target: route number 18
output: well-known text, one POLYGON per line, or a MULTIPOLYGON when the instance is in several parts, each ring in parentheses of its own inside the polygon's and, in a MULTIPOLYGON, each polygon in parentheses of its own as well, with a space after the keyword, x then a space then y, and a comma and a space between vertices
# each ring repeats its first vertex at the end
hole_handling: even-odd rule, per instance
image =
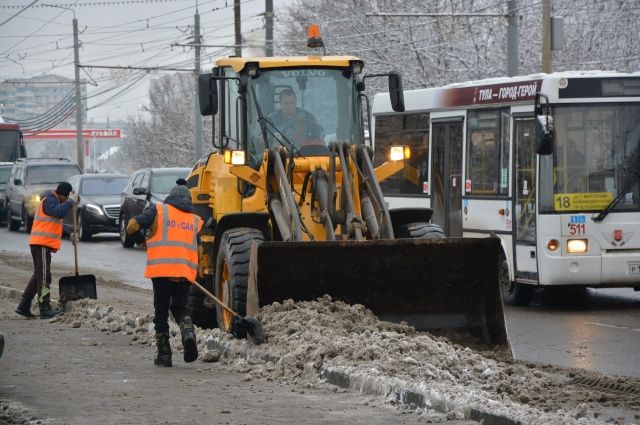
POLYGON ((568 196, 558 196, 557 198, 556 196, 557 209, 561 210, 565 210, 571 208, 571 198, 568 196))

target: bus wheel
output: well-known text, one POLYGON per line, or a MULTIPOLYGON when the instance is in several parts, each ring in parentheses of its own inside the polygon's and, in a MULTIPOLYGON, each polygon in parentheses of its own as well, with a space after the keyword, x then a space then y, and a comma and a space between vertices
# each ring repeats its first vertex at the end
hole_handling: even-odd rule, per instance
POLYGON ((396 237, 403 239, 405 238, 416 239, 442 239, 446 237, 441 227, 436 224, 423 222, 417 222, 406 224, 401 226, 396 237))
POLYGON ((509 276, 508 265, 506 258, 502 256, 500 264, 500 288, 504 304, 519 306, 525 306, 529 304, 533 296, 534 287, 530 285, 522 284, 510 280, 509 276))

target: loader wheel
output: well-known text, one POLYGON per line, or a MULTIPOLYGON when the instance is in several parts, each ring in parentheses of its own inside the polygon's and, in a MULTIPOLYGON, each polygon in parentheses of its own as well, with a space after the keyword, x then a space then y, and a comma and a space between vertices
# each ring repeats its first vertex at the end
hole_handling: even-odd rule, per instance
POLYGON ((415 223, 410 223, 400 226, 397 237, 407 239, 442 239, 446 237, 444 232, 441 227, 436 224, 423 222, 417 222, 415 223))
MULTIPOLYGON (((264 241, 264 236, 259 230, 251 228, 237 228, 225 231, 222 236, 216 261, 216 274, 214 284, 215 295, 234 311, 243 317, 246 313, 247 282, 248 280, 250 248, 253 240, 264 241)), ((218 327, 224 331, 232 334, 237 338, 246 338, 246 331, 234 325, 233 315, 216 304, 216 312, 218 327)))
POLYGON ((499 277, 500 281, 500 290, 502 295, 503 303, 508 305, 521 306, 525 306, 529 304, 533 296, 534 287, 531 285, 522 284, 510 280, 507 260, 503 255, 500 261, 500 273, 499 277))

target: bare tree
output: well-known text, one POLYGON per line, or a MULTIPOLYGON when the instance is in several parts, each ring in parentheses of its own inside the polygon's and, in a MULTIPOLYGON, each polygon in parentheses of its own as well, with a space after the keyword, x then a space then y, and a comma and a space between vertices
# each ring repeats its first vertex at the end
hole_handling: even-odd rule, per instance
MULTIPOLYGON (((506 1, 484 0, 407 0, 403 1, 381 0, 298 0, 279 19, 282 40, 290 40, 276 44, 282 54, 307 54, 303 44, 307 24, 313 22, 321 24, 327 50, 333 53, 358 55, 365 60, 368 73, 384 72, 394 68, 402 71, 406 88, 419 88, 475 79, 504 76, 506 72, 506 1), (478 13, 504 16, 478 16, 398 17, 384 16, 383 13, 437 13, 445 15, 478 13), (371 12, 380 12, 379 16, 371 16, 371 12)), ((565 48, 552 54, 555 70, 580 69, 612 69, 631 72, 640 68, 640 55, 637 48, 640 44, 640 11, 637 0, 618 0, 614 2, 604 2, 597 0, 555 0, 553 16, 565 18, 565 48)), ((541 3, 520 1, 518 6, 520 43, 520 74, 538 73, 541 68, 541 3)), ((373 85, 371 89, 377 91, 385 87, 373 85)))
MULTIPOLYGON (((197 93, 193 76, 188 74, 177 74, 169 76, 164 76, 151 82, 149 93, 149 105, 144 107, 136 116, 128 117, 126 121, 128 140, 123 147, 123 156, 132 169, 148 167, 190 166, 194 161, 195 130, 194 119, 194 97, 197 93)), ((210 131, 210 125, 205 125, 205 140, 211 140, 210 131)))

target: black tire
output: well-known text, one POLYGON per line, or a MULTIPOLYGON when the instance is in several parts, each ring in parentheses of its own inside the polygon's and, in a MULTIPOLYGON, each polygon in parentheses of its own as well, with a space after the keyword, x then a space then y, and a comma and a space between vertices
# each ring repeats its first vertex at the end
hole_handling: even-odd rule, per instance
POLYGON ((11 214, 8 203, 7 201, 6 215, 7 225, 8 230, 11 231, 18 231, 20 227, 20 221, 12 219, 11 214))
POLYGON ((92 234, 86 227, 84 216, 83 212, 81 210, 78 214, 77 221, 77 225, 78 237, 80 241, 90 241, 92 238, 92 234))
POLYGON ((508 268, 508 264, 506 258, 502 255, 500 262, 500 274, 499 278, 500 282, 500 290, 504 304, 516 306, 528 306, 533 297, 534 286, 515 282, 510 280, 508 268))
MULTIPOLYGON (((237 228, 225 231, 222 236, 216 260, 216 270, 214 284, 214 294, 235 312, 243 317, 246 313, 247 283, 248 279, 250 248, 253 241, 264 241, 264 236, 259 230, 252 228, 237 228)), ((246 331, 236 326, 232 315, 216 304, 216 315, 219 328, 237 338, 246 338, 246 331)))
POLYGON ((28 217, 26 210, 26 209, 23 204, 22 209, 22 221, 24 225, 25 234, 26 233, 30 233, 32 228, 33 222, 33 218, 28 217))
POLYGON ((416 222, 414 223, 409 223, 401 226, 398 231, 397 238, 412 239, 444 239, 446 236, 442 228, 436 224, 423 222, 416 222))
POLYGON ((131 248, 134 246, 135 242, 132 236, 127 234, 126 230, 128 221, 128 219, 124 214, 120 216, 120 227, 119 225, 120 232, 120 236, 119 238, 122 246, 126 248, 131 248))

